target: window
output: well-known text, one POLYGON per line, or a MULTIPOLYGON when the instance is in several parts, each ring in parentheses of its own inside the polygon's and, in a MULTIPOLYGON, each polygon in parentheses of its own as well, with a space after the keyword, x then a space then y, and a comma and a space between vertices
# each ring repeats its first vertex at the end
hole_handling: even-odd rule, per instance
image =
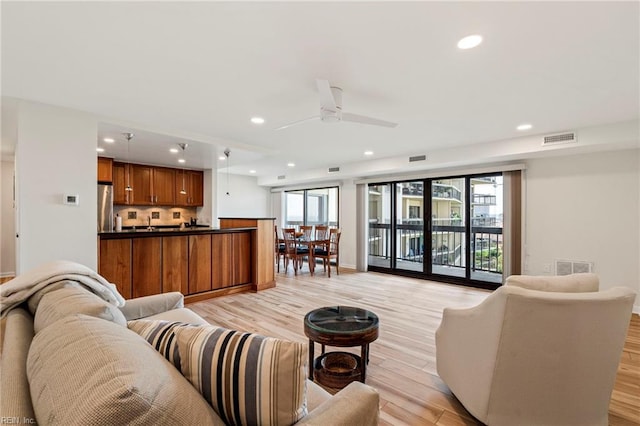
POLYGON ((331 187, 327 188, 320 188, 291 191, 285 191, 285 227, 297 227, 301 225, 327 225, 333 227, 339 227, 338 220, 339 215, 338 202, 338 187, 331 187))

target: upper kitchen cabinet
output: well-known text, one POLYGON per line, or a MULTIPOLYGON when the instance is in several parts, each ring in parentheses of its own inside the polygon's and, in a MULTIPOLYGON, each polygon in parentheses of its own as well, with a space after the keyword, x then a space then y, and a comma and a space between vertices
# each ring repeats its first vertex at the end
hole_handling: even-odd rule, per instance
POLYGON ((131 165, 132 185, 133 189, 130 204, 139 205, 161 205, 172 206, 176 204, 175 193, 175 169, 140 165, 131 165))
POLYGON ((100 183, 113 183, 113 159, 104 157, 98 157, 97 162, 97 181, 100 183))
POLYGON ((176 183, 175 187, 176 201, 176 206, 203 206, 203 171, 183 170, 178 170, 176 173, 176 183), (186 194, 181 193, 186 191, 186 194))
POLYGON ((125 163, 113 162, 113 201, 114 205, 130 205, 130 191, 126 191, 125 189, 127 185, 127 176, 131 180, 130 172, 130 165, 125 163))

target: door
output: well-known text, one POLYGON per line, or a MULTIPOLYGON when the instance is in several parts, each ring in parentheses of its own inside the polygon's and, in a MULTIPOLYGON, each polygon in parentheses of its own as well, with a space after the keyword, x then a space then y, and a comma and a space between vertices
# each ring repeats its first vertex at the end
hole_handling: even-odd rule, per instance
POLYGON ((395 257, 397 269, 422 272, 424 268, 423 262, 424 242, 424 181, 411 181, 396 183, 396 200, 395 247, 395 257))
POLYGON ((368 245, 368 264, 374 266, 386 268, 391 268, 391 254, 392 242, 391 233, 392 189, 392 184, 377 184, 368 186, 368 210, 369 214, 368 245))
POLYGON ((432 225, 431 240, 431 251, 432 273, 442 275, 466 278, 467 255, 466 210, 465 194, 466 180, 463 176, 459 178, 437 179, 431 181, 431 221, 432 225))
POLYGON ((155 167, 152 169, 153 177, 153 184, 152 188, 153 204, 156 205, 167 205, 171 206, 175 205, 175 178, 176 174, 174 169, 155 167))

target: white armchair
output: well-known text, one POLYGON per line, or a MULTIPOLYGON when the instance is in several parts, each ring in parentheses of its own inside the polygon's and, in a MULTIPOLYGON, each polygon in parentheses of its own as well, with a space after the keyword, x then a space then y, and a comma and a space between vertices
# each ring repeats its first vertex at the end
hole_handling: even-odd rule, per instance
POLYGON ((636 293, 622 286, 597 293, 597 277, 594 288, 593 277, 581 276, 582 284, 568 283, 570 278, 560 278, 559 282, 547 277, 539 282, 527 279, 507 279, 508 285, 499 288, 476 307, 461 309, 445 308, 441 324, 436 333, 437 372, 454 394, 473 416, 488 425, 607 425, 609 403, 636 293), (579 292, 559 292, 556 284, 579 292), (545 291, 533 290, 537 286, 545 291))

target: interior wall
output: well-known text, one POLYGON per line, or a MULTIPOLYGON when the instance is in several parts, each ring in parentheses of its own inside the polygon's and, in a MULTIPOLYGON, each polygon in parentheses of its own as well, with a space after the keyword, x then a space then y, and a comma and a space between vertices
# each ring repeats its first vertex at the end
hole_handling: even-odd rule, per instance
POLYGON ((340 265, 345 267, 356 269, 357 251, 357 202, 356 186, 353 180, 343 181, 339 191, 340 192, 339 205, 340 213, 339 224, 341 231, 340 244, 339 248, 340 252, 340 265))
POLYGON ((89 114, 62 108, 29 102, 21 101, 18 110, 18 139, 16 145, 16 213, 18 221, 17 274, 48 261, 60 259, 75 261, 93 269, 97 267, 97 215, 96 164, 97 120, 89 114), (79 202, 78 206, 62 204, 64 194, 77 195, 79 202))
POLYGON ((247 217, 251 218, 258 217, 270 217, 270 192, 269 188, 258 186, 256 177, 237 175, 229 175, 229 180, 227 185, 227 176, 217 175, 217 217, 247 217))
POLYGON ((15 167, 13 160, 7 161, 2 160, 0 164, 0 217, 0 277, 7 277, 15 275, 16 267, 15 234, 15 213, 13 197, 13 180, 15 167))
MULTIPOLYGON (((626 286, 640 293, 640 231, 639 227, 640 171, 640 150, 636 149, 561 157, 528 160, 526 172, 525 215, 525 274, 548 275, 553 274, 555 259, 587 261, 594 263, 594 272, 600 276, 601 290, 617 286, 626 286)), ((636 300, 636 312, 640 301, 636 300)))

